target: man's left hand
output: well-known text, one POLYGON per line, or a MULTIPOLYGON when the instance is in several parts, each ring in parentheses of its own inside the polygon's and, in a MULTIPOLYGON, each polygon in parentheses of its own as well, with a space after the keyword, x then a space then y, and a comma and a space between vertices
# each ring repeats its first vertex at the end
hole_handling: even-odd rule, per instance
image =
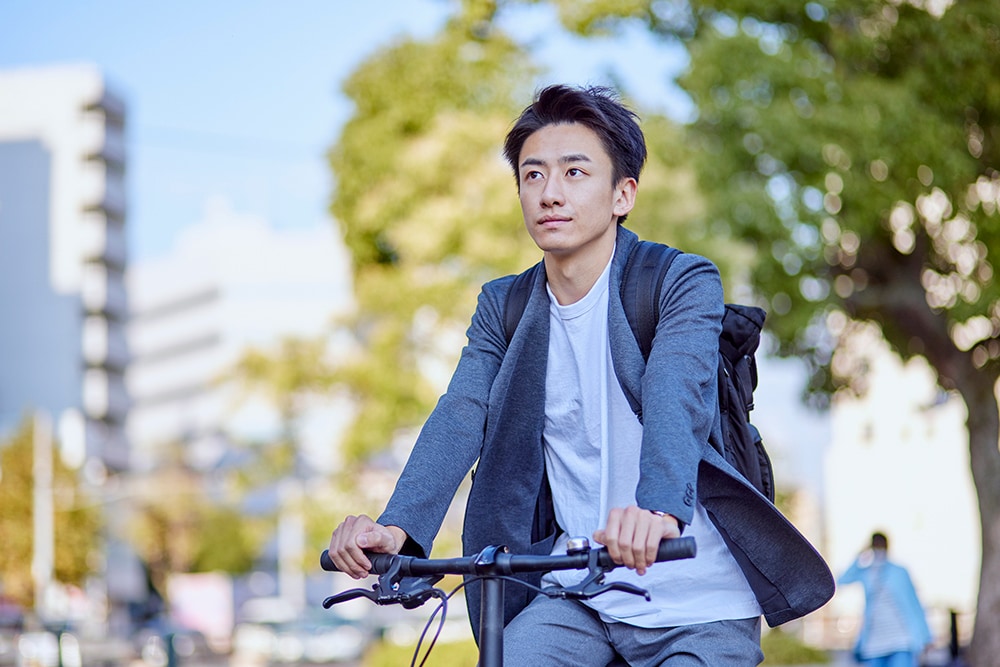
POLYGON ((634 570, 640 575, 645 574, 646 569, 655 562, 658 547, 662 539, 680 537, 680 531, 677 519, 670 514, 659 514, 634 506, 622 508, 613 508, 609 512, 605 528, 595 531, 593 535, 594 540, 605 545, 613 561, 634 570))

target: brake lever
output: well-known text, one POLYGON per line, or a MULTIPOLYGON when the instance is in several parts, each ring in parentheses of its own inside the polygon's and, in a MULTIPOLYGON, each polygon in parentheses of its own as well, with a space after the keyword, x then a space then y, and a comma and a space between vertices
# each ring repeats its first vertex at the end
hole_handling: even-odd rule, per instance
POLYGON ((586 592, 595 596, 613 590, 644 597, 648 601, 652 600, 650 594, 647 590, 626 582, 616 581, 596 588, 586 592))
POLYGON ((377 598, 376 593, 372 590, 360 588, 356 588, 347 590, 324 599, 322 603, 323 608, 328 609, 335 604, 344 602, 361 597, 365 597, 375 602, 377 598))
POLYGON ((580 583, 568 587, 554 586, 543 588, 542 592, 548 596, 567 599, 587 600, 607 592, 614 590, 644 597, 647 601, 651 599, 649 592, 637 586, 624 582, 612 582, 608 584, 604 583, 606 572, 610 571, 613 567, 602 567, 598 561, 598 550, 588 548, 588 574, 580 583))
POLYGON ((357 588, 348 590, 326 598, 321 605, 328 610, 332 605, 361 597, 366 598, 378 605, 383 606, 394 604, 399 604, 407 609, 413 609, 422 605, 429 599, 435 596, 437 590, 434 586, 443 576, 435 575, 419 577, 398 577, 398 571, 392 574, 387 573, 379 577, 378 583, 374 584, 371 589, 357 588))

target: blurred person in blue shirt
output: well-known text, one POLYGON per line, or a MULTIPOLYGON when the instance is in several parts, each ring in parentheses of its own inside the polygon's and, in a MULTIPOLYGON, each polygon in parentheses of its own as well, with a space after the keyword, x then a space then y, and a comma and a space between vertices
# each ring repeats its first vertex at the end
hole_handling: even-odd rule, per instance
POLYGON ((872 535, 870 548, 862 552, 838 580, 838 585, 861 582, 865 591, 865 609, 863 623, 855 648, 855 658, 863 665, 875 667, 915 667, 922 652, 931 644, 932 638, 925 614, 907 570, 888 559, 888 540, 885 534, 877 532, 872 535))

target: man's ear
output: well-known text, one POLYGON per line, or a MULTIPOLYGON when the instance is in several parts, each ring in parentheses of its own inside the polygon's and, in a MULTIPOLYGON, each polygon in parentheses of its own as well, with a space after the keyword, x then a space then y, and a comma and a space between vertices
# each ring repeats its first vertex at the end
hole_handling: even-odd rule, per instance
POLYGON ((632 209, 634 205, 637 192, 637 183, 636 179, 629 177, 624 177, 615 187, 615 199, 613 209, 613 213, 619 218, 629 213, 632 209))

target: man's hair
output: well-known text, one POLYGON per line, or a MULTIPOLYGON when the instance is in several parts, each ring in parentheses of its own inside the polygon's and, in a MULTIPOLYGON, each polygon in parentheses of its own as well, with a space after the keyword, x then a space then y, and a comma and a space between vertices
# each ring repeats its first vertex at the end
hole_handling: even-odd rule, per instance
MULTIPOLYGON (((552 85, 537 92, 533 103, 524 109, 507 135, 504 144, 504 156, 512 169, 519 188, 520 184, 518 162, 523 145, 531 134, 549 125, 579 123, 597 134, 612 163, 612 188, 624 178, 631 177, 637 181, 646 159, 647 151, 644 136, 638 124, 638 116, 619 101, 613 90, 603 87, 576 88, 564 85, 552 85)), ((622 215, 618 222, 625 220, 622 215)))
POLYGON ((874 532, 871 538, 871 548, 886 551, 888 550, 888 538, 884 533, 878 532, 874 532))

